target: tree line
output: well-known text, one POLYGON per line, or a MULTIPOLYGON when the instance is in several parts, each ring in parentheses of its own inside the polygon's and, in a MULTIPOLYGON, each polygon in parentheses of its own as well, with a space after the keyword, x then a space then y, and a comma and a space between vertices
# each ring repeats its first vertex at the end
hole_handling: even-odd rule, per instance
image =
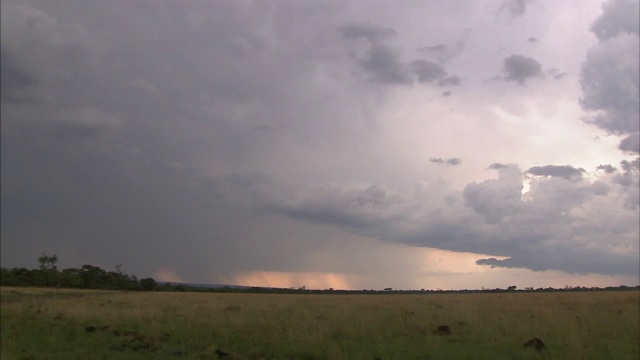
POLYGON ((147 291, 158 290, 160 285, 152 278, 139 279, 134 275, 123 273, 120 265, 116 266, 116 271, 107 271, 97 266, 91 265, 84 265, 79 268, 69 268, 61 270, 57 270, 58 255, 48 255, 44 253, 38 258, 39 268, 35 269, 19 268, 8 269, 4 267, 0 268, 0 286, 7 286, 71 288, 115 290, 132 290, 147 291))
POLYGON ((486 292, 491 293, 514 292, 596 291, 615 291, 640 290, 640 286, 631 287, 625 286, 599 288, 595 287, 573 287, 568 285, 563 288, 535 288, 528 287, 520 291, 514 286, 510 286, 505 289, 500 288, 475 290, 424 290, 400 290, 389 288, 382 290, 360 290, 308 289, 304 286, 289 288, 277 288, 234 286, 200 286, 176 283, 157 282, 151 277, 139 279, 134 275, 130 275, 123 272, 121 266, 117 265, 115 271, 107 271, 97 266, 91 265, 84 265, 79 268, 68 268, 61 271, 57 269, 58 255, 48 255, 44 253, 38 259, 39 268, 35 269, 17 268, 10 269, 0 268, 0 286, 75 288, 84 289, 119 290, 148 291, 178 291, 227 293, 225 292, 244 293, 277 293, 286 294, 293 293, 316 294, 412 294, 435 293, 471 293, 486 292))

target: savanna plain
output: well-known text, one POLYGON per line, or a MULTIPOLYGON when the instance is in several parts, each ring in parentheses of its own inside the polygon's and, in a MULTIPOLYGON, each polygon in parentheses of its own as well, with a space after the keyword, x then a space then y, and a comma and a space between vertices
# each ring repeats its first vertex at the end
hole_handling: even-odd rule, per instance
POLYGON ((1 287, 1 359, 20 359, 350 359, 640 359, 640 291, 460 293, 396 294, 285 294, 137 292, 1 287), (522 345, 533 337, 544 341, 545 349, 526 348, 522 345), (440 326, 448 326, 450 334, 436 331, 440 326))

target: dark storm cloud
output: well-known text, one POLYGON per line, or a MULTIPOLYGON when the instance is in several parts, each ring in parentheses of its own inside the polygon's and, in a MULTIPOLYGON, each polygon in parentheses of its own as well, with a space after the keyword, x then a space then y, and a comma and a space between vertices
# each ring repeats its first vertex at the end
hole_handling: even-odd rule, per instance
POLYGON ((2 80, 0 88, 0 101, 3 103, 14 103, 35 101, 38 100, 37 91, 38 80, 35 75, 24 68, 24 63, 19 60, 12 52, 2 47, 0 50, 0 76, 2 80))
POLYGON ((632 255, 622 257, 612 256, 608 254, 603 254, 598 257, 578 249, 572 254, 546 252, 540 248, 536 249, 534 248, 525 253, 502 260, 491 258, 480 259, 475 262, 480 265, 495 267, 512 268, 526 268, 535 271, 558 270, 563 270, 572 273, 584 274, 597 273, 601 273, 605 274, 609 273, 632 274, 635 269, 637 272, 637 261, 632 255), (588 256, 589 262, 584 262, 584 256, 588 256), (566 263, 563 267, 557 266, 562 262, 566 263))
POLYGON ((572 166, 568 165, 547 165, 543 166, 534 166, 527 170, 527 173, 536 176, 546 176, 559 177, 569 179, 574 178, 578 178, 582 177, 585 170, 581 168, 577 169, 572 166))
POLYGON ((598 37, 600 42, 589 49, 586 59, 582 66, 580 81, 583 91, 583 95, 580 101, 583 109, 596 113, 587 120, 610 133, 619 135, 637 133, 640 129, 640 111, 639 89, 640 77, 640 71, 638 67, 640 60, 639 34, 638 29, 640 21, 638 15, 638 1, 611 0, 603 4, 603 14, 593 23, 592 30, 598 37))
MULTIPOLYGON (((410 41, 401 42, 394 28, 352 23, 339 2, 193 2, 188 6, 169 1, 107 3, 66 1, 2 1, 2 39, 1 226, 2 266, 31 266, 42 251, 59 254, 63 266, 125 264, 125 271, 151 277, 158 266, 173 267, 186 281, 211 282, 218 273, 239 271, 308 271, 318 248, 341 253, 346 231, 388 242, 510 257, 510 266, 579 271, 603 258, 603 265, 593 268, 605 274, 629 273, 617 264, 637 263, 638 161, 624 160, 618 172, 598 172, 596 179, 543 176, 530 177, 531 190, 522 196, 522 181, 525 174, 516 165, 492 164, 499 178, 469 184, 461 191, 435 179, 442 168, 430 167, 425 181, 402 189, 370 175, 392 173, 398 183, 409 182, 402 164, 385 164, 368 173, 361 169, 378 166, 378 141, 388 134, 375 126, 379 110, 390 110, 369 87, 355 87, 347 75, 354 69, 373 83, 409 85, 417 78, 434 76, 426 69, 416 75, 401 51, 410 41), (375 147, 367 143, 370 128, 375 128, 375 147), (563 261, 583 248, 580 261, 563 261)), ((459 49, 449 44, 421 53, 425 60, 439 65, 446 74, 429 82, 436 85, 456 85, 461 81, 443 68, 459 49)), ((433 158, 431 162, 464 170, 458 158, 433 158)), ((513 81, 528 80, 527 72, 516 68, 513 81)))
POLYGON ((492 164, 498 172, 498 178, 468 184, 462 193, 443 187, 430 187, 418 188, 415 193, 403 194, 378 185, 358 186, 339 185, 318 189, 306 189, 273 204, 278 211, 291 217, 311 222, 335 225, 354 233, 412 245, 434 247, 456 251, 467 251, 494 254, 511 258, 507 261, 479 260, 479 264, 540 270, 556 269, 573 273, 635 274, 639 260, 637 251, 620 251, 620 249, 637 249, 637 199, 631 200, 639 191, 633 187, 638 183, 637 163, 629 162, 624 165, 630 169, 623 174, 605 173, 596 181, 580 178, 566 179, 567 169, 542 167, 545 174, 551 173, 555 176, 532 178, 526 201, 522 194, 524 173, 515 165, 492 164), (617 209, 603 213, 602 208, 617 209), (613 242, 610 234, 616 234, 613 242))
POLYGON ((429 158, 432 163, 448 165, 454 166, 459 165, 462 163, 462 159, 458 158, 450 158, 446 159, 438 158, 429 158))
POLYGON ((621 150, 632 153, 640 153, 640 133, 637 133, 629 135, 620 142, 619 147, 621 150))
POLYGON ((517 54, 514 54, 504 59, 503 64, 504 70, 506 74, 505 81, 515 81, 522 85, 524 85, 528 79, 541 76, 542 72, 542 67, 540 63, 533 58, 517 54))
POLYGON ((240 6, 219 2, 178 6, 172 1, 137 4, 125 2, 116 7, 105 3, 78 6, 68 3, 2 1, 2 186, 2 266, 30 266, 40 252, 57 253, 66 266, 92 263, 108 266, 122 262, 128 272, 152 277, 158 266, 172 266, 191 281, 214 281, 213 275, 222 271, 240 271, 249 267, 288 262, 282 250, 261 250, 262 260, 254 263, 241 255, 252 242, 269 243, 273 249, 288 236, 274 233, 273 243, 255 235, 270 227, 248 218, 270 194, 268 182, 259 176, 246 176, 270 158, 283 159, 273 154, 284 121, 302 125, 297 109, 282 104, 305 75, 319 48, 335 44, 335 24, 318 25, 314 30, 292 32, 283 27, 291 20, 307 24, 324 8, 303 4, 282 5, 279 9, 288 22, 276 23, 270 12, 253 3, 240 6), (277 41, 288 41, 289 47, 279 47, 277 41), (256 127, 276 130, 256 132, 256 127), (113 26, 125 22, 127 27, 113 26))

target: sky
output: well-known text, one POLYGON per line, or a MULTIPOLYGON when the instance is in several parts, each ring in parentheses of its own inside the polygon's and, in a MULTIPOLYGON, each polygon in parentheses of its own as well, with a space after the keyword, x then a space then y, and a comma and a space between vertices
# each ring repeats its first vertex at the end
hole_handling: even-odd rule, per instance
POLYGON ((1 5, 1 266, 34 268, 41 253, 58 254, 60 268, 95 265, 161 281, 262 286, 350 289, 455 289, 638 285, 640 281, 639 0, 543 1, 539 0, 427 1, 407 0, 273 1, 168 1, 2 0, 1 5))

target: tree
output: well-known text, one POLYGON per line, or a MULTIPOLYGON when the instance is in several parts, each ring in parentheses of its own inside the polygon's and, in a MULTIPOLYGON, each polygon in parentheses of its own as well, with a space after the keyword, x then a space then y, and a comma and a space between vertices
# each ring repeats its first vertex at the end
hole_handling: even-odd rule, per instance
POLYGON ((57 283, 57 276, 58 274, 56 265, 58 261, 57 255, 47 256, 44 251, 38 259, 41 274, 42 274, 44 281, 43 285, 48 286, 53 283, 57 283))
POLYGON ((139 281, 140 287, 141 290, 146 291, 151 291, 155 290, 157 286, 157 282, 152 278, 144 278, 139 281))
POLYGON ((107 272, 99 267, 91 265, 85 264, 79 269, 79 273, 81 280, 83 288, 94 289, 105 288, 104 284, 105 285, 107 277, 107 272))
POLYGON ((48 272, 53 271, 57 271, 57 269, 56 265, 58 261, 58 259, 57 255, 48 256, 43 251, 42 256, 38 257, 38 261, 40 265, 40 270, 43 271, 48 272))

